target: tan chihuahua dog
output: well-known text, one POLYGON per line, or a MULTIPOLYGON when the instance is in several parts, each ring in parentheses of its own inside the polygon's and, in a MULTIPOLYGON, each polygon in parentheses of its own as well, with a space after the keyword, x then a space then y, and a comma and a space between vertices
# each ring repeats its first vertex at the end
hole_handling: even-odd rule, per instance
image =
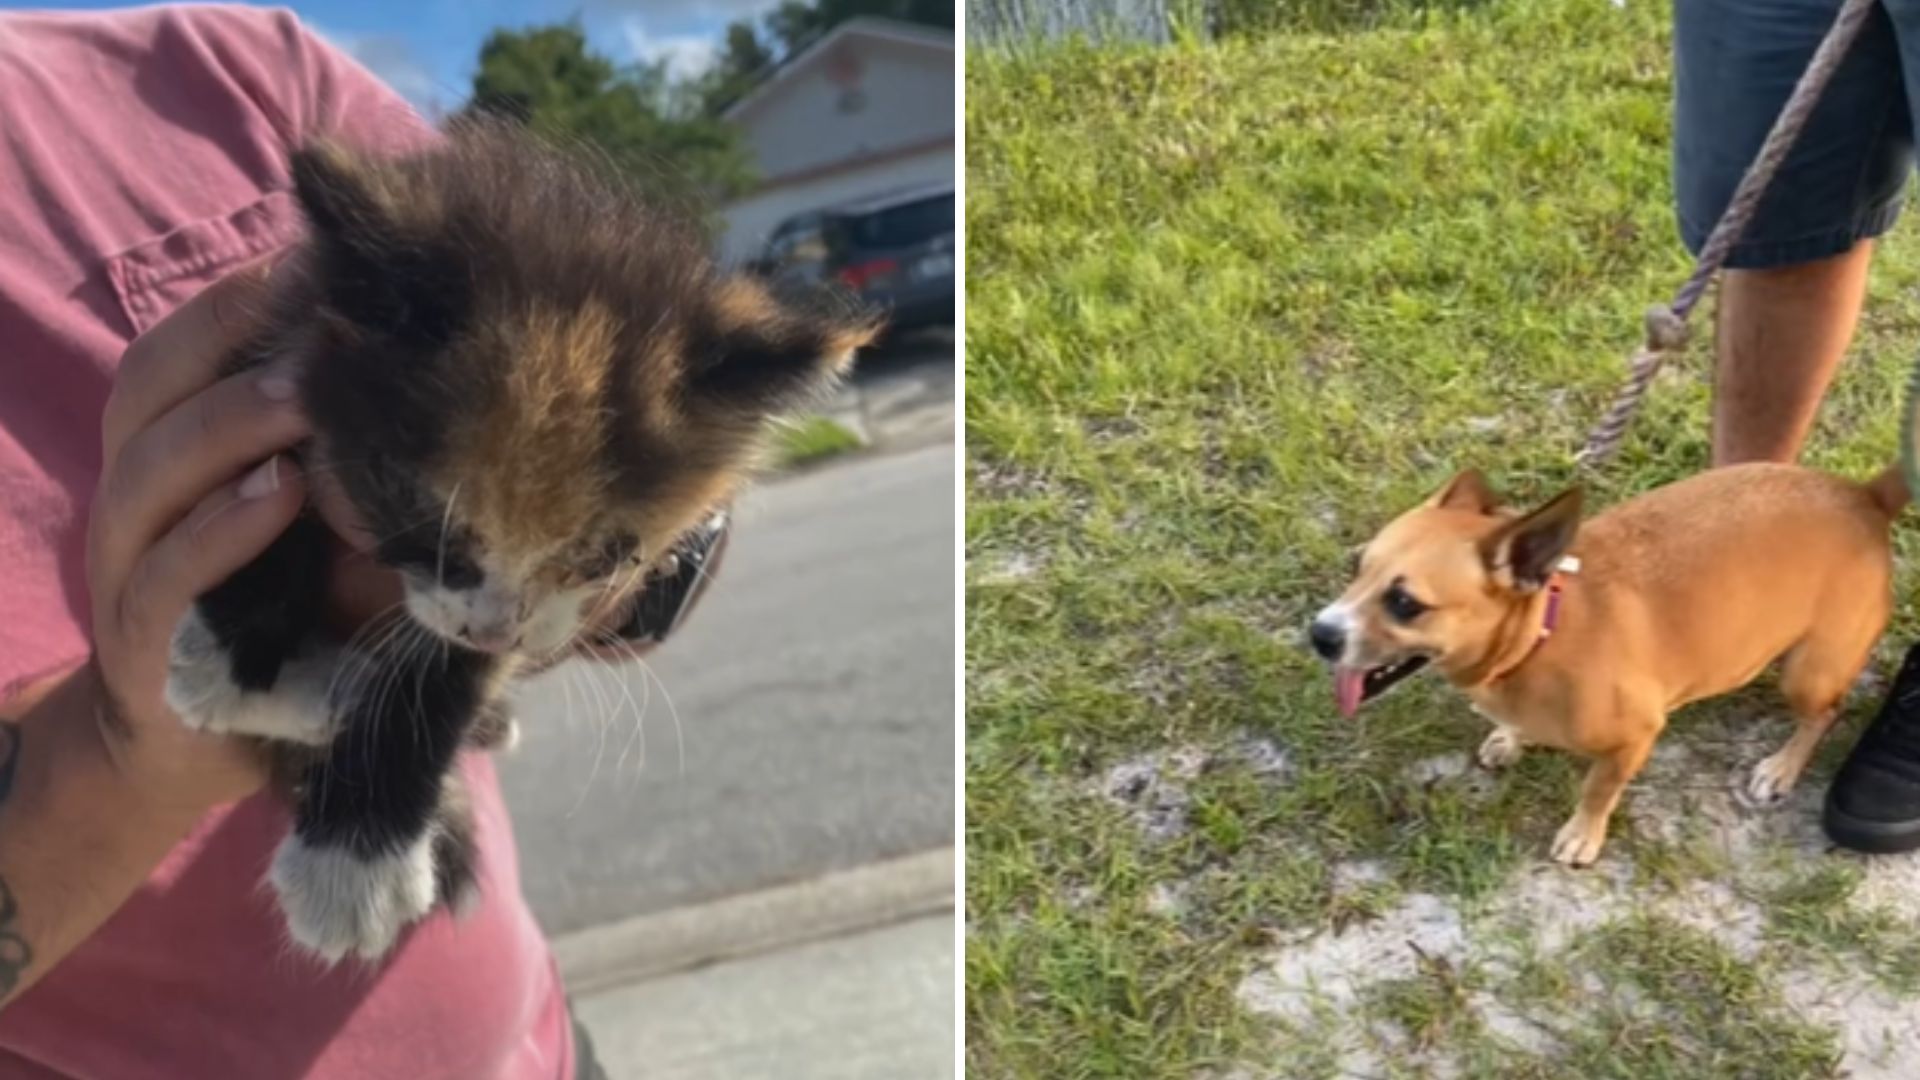
POLYGON ((1718 469, 1648 492, 1581 524, 1579 490, 1568 491, 1529 514, 1503 509, 1478 471, 1463 471, 1429 502, 1398 517, 1364 547, 1353 584, 1311 623, 1310 642, 1332 666, 1337 705, 1344 716, 1429 662, 1496 725, 1477 755, 1488 768, 1510 764, 1528 743, 1563 749, 1591 759, 1577 808, 1555 838, 1550 852, 1557 862, 1583 867, 1596 859, 1621 792, 1643 766, 1672 709, 1744 686, 1776 659, 1784 659, 1781 685, 1798 725, 1784 747, 1755 765, 1746 789, 1757 801, 1773 801, 1791 790, 1883 629, 1891 609, 1890 524, 1909 498, 1897 467, 1864 485, 1798 467, 1755 464, 1718 469))

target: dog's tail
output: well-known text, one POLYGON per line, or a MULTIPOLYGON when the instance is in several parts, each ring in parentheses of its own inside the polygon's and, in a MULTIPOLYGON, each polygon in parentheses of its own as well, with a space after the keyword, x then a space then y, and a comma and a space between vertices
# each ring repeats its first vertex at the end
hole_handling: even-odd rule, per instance
POLYGON ((1868 494, 1890 519, 1898 517, 1911 500, 1902 465, 1897 461, 1887 467, 1871 481, 1864 486, 1868 494))

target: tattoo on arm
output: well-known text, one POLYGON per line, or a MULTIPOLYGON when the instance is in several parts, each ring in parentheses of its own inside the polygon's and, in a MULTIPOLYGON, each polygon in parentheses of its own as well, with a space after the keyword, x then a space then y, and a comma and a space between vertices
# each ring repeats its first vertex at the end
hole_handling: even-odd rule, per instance
MULTIPOLYGON (((16 927, 17 904, 10 888, 4 879, 0 877, 0 999, 12 993, 32 958, 31 949, 16 927)), ((0 723, 0 808, 10 796, 21 750, 21 730, 16 724, 0 723)))

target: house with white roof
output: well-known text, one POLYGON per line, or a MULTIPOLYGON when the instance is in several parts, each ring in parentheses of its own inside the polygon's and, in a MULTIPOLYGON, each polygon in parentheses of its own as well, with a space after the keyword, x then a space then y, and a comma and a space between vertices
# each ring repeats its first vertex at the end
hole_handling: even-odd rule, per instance
POLYGON ((736 264, 756 257, 774 229, 794 215, 911 188, 955 182, 955 49, 950 32, 879 18, 856 18, 841 24, 779 66, 721 116, 738 128, 760 178, 756 189, 723 208, 726 225, 720 252, 723 261, 736 264))

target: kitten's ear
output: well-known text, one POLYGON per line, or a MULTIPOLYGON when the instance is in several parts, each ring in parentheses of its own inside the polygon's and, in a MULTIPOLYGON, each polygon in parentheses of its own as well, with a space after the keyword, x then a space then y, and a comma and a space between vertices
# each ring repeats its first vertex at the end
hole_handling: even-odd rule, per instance
POLYGON ((694 395, 711 404, 767 415, 795 406, 827 387, 851 369, 855 352, 875 341, 881 327, 879 320, 826 301, 802 302, 776 299, 760 281, 738 276, 722 283, 704 314, 687 366, 694 395))
POLYGON ((392 231, 392 208, 383 198, 366 162, 336 143, 317 140, 291 156, 291 172, 297 196, 316 232, 329 241, 358 245, 392 231))
POLYGON ((428 346, 444 342, 454 331, 463 309, 467 276, 430 239, 431 230, 422 226, 420 210, 373 162, 332 142, 316 142, 292 155, 291 168, 296 194, 313 228, 327 298, 332 307, 354 323, 397 340, 428 346))

